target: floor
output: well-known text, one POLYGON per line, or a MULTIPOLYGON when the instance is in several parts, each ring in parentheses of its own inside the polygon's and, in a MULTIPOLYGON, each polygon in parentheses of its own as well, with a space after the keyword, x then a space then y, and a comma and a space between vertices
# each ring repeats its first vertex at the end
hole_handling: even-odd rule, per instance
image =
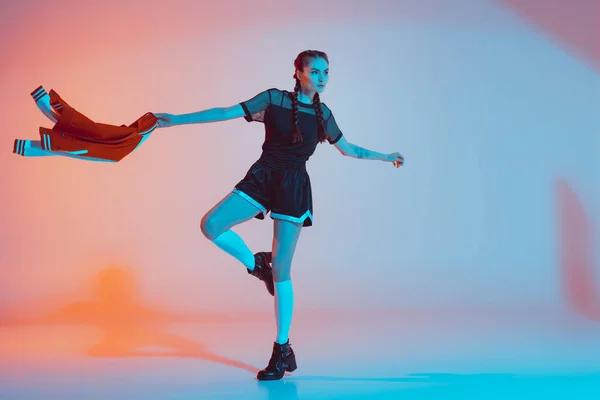
POLYGON ((266 366, 272 346, 274 325, 270 315, 253 315, 247 318, 230 317, 176 322, 95 321, 80 323, 61 323, 49 321, 12 322, 0 324, 0 399, 293 399, 538 399, 600 399, 600 323, 571 314, 555 311, 396 310, 350 312, 303 311, 296 314, 290 341, 297 355, 298 369, 278 382, 260 382, 255 379, 256 372, 266 366))

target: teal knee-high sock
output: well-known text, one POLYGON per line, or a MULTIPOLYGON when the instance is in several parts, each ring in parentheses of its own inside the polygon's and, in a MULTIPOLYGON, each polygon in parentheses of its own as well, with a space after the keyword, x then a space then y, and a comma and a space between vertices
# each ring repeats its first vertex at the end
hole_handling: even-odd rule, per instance
POLYGON ((275 282, 275 310, 277 325, 277 334, 276 343, 283 344, 287 342, 289 338, 289 334, 292 320, 294 301, 294 296, 292 282, 291 280, 275 282))
POLYGON ((252 252, 247 246, 241 237, 231 230, 228 230, 223 233, 211 241, 215 244, 215 245, 240 261, 249 270, 254 270, 255 262, 254 254, 252 252))

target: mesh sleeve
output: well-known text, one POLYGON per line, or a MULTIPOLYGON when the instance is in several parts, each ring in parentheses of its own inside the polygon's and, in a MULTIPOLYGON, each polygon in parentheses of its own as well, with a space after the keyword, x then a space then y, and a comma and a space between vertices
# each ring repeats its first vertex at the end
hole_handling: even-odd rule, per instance
POLYGON ((326 120, 326 124, 325 124, 328 137, 327 139, 329 143, 333 145, 341 138, 343 134, 337 124, 334 117, 332 112, 329 109, 329 116, 326 120))
POLYGON ((255 121, 260 122, 264 122, 264 116, 266 111, 268 107, 272 102, 272 96, 274 91, 278 90, 273 88, 264 91, 256 95, 252 98, 246 101, 240 103, 245 113, 244 118, 249 122, 255 121))

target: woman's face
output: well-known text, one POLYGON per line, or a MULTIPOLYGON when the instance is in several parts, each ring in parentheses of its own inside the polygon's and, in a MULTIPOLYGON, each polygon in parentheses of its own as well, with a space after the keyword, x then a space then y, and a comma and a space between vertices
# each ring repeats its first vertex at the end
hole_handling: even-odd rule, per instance
POLYGON ((319 93, 323 92, 328 82, 329 76, 329 69, 327 61, 322 58, 314 58, 309 61, 308 65, 304 67, 304 71, 301 72, 297 70, 297 75, 306 90, 319 93))

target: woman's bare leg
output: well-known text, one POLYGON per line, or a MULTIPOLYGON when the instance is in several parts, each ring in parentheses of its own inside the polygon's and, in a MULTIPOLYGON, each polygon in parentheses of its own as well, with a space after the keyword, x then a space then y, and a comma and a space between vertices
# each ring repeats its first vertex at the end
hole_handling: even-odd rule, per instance
POLYGON ((253 253, 247 246, 241 237, 231 229, 234 226, 249 220, 257 215, 261 211, 256 207, 237 194, 230 193, 205 214, 201 222, 201 229, 206 238, 213 242, 218 247, 237 259, 251 271, 255 268, 255 258, 253 253))
POLYGON ((274 380, 281 379, 287 371, 293 372, 297 367, 295 355, 289 342, 289 335, 292 319, 294 300, 290 270, 297 242, 302 228, 301 224, 275 219, 273 245, 273 273, 275 288, 275 295, 274 304, 277 327, 277 335, 270 360, 266 368, 258 372, 257 376, 258 380, 274 380))

